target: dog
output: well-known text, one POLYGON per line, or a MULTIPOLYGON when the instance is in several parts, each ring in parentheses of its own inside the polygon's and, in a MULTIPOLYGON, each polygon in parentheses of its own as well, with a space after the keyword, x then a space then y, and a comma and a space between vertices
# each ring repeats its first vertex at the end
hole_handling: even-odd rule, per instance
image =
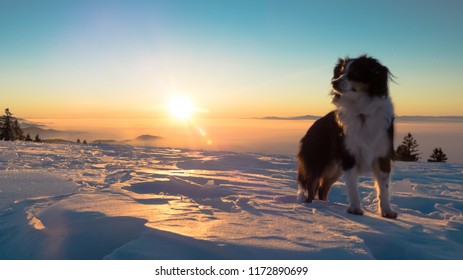
POLYGON ((300 142, 298 157, 298 172, 297 176, 298 190, 297 196, 300 203, 312 201, 318 193, 319 200, 326 200, 331 186, 344 174, 349 202, 348 213, 359 215, 363 215, 357 183, 360 175, 367 173, 373 173, 379 203, 378 210, 383 217, 395 219, 398 214, 391 209, 390 200, 390 177, 392 161, 394 157, 394 108, 389 94, 388 83, 392 76, 391 72, 376 59, 366 55, 355 58, 349 58, 339 59, 333 71, 331 97, 336 109, 314 122, 300 142))

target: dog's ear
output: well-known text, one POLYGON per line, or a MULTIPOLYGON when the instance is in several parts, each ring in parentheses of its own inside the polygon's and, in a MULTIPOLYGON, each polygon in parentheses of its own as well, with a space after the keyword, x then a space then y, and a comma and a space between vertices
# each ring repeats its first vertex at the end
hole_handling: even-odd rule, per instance
POLYGON ((336 65, 335 66, 333 72, 333 78, 339 78, 337 77, 341 76, 343 67, 344 67, 345 61, 344 59, 339 58, 336 65))
POLYGON ((370 94, 371 96, 382 97, 386 97, 389 95, 388 82, 390 78, 391 74, 388 68, 382 65, 378 64, 377 66, 372 69, 372 76, 370 88, 370 94))

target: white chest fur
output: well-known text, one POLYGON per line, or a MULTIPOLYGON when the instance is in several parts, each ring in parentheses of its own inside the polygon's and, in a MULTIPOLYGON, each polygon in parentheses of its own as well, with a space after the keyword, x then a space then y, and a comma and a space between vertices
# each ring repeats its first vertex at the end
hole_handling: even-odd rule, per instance
POLYGON ((366 97, 362 100, 358 100, 354 103, 348 100, 337 104, 338 108, 337 119, 343 128, 345 136, 345 146, 349 153, 355 158, 358 171, 362 173, 371 171, 371 167, 377 158, 386 156, 390 150, 390 140, 388 136, 388 129, 390 128, 394 115, 392 102, 389 97, 381 98, 374 98, 366 97))

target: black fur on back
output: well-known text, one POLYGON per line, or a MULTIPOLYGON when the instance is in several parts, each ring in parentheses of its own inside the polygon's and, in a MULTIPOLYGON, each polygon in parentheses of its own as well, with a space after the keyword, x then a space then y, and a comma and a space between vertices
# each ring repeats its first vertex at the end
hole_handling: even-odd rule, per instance
POLYGON ((329 165, 334 161, 342 166, 343 171, 352 168, 355 164, 355 159, 346 150, 344 144, 344 134, 342 129, 336 120, 336 114, 334 110, 325 116, 314 122, 300 142, 298 157, 298 171, 297 180, 309 190, 309 185, 318 180, 329 165))

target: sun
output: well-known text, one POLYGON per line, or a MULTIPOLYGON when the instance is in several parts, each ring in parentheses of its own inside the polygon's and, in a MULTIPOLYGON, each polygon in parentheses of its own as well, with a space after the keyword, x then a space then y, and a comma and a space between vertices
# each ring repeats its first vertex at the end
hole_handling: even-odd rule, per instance
POLYGON ((195 108, 192 101, 188 98, 184 96, 173 96, 167 105, 167 108, 170 114, 175 118, 179 120, 185 121, 191 119, 192 116, 195 111, 195 108))

